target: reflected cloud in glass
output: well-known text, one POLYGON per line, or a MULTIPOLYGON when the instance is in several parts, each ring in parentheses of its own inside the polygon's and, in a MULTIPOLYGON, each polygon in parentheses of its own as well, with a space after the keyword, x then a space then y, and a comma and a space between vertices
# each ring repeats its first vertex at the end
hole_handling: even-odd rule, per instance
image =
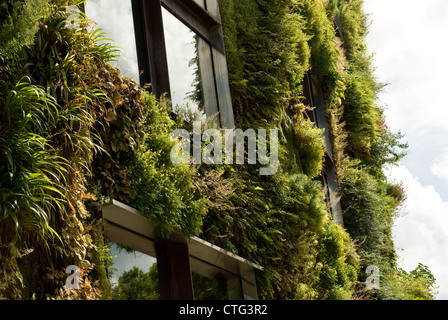
POLYGON ((88 18, 96 23, 91 28, 92 30, 100 28, 105 32, 105 37, 113 40, 112 45, 117 46, 120 51, 120 55, 117 66, 120 70, 123 76, 128 77, 139 83, 139 72, 135 39, 135 35, 133 18, 131 0, 91 0, 86 2, 85 7, 85 11, 88 18))

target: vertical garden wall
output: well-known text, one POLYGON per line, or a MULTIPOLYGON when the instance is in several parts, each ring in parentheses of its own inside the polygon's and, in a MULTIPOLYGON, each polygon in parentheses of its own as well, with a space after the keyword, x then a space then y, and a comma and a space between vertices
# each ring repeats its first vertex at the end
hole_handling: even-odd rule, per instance
POLYGON ((407 149, 401 136, 387 128, 376 97, 382 86, 375 78, 373 64, 365 43, 367 24, 361 0, 330 1, 312 0, 220 0, 220 5, 233 106, 238 129, 280 129, 280 168, 274 176, 260 176, 258 165, 173 165, 170 160, 170 152, 174 144, 169 137, 174 129, 191 125, 186 118, 172 119, 170 103, 166 98, 157 99, 110 65, 117 53, 111 45, 101 41, 101 32, 87 33, 87 20, 77 29, 67 27, 66 6, 77 1, 4 0, 0 4, 0 299, 108 299, 111 291, 106 280, 109 261, 102 230, 101 206, 115 198, 136 208, 166 233, 174 231, 197 236, 263 266, 257 278, 261 299, 433 299, 434 278, 423 264, 410 273, 399 270, 391 232, 392 224, 405 197, 401 186, 389 182, 383 172, 385 165, 397 163, 407 149), (320 180, 325 151, 322 133, 306 116, 302 83, 306 72, 312 72, 322 84, 344 218, 344 228, 334 223, 320 180), (70 265, 81 266, 82 281, 80 290, 65 289, 65 268, 70 265), (381 270, 381 288, 366 291, 366 267, 376 265, 381 270), (333 19, 339 15, 343 37, 337 36, 333 19))

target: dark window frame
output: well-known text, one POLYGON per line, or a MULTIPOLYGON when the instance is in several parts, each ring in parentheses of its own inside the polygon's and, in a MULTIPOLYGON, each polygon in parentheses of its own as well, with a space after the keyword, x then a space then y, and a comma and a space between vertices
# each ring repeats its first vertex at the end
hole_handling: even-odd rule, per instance
MULTIPOLYGON (((141 70, 140 79, 141 85, 151 84, 150 90, 159 98, 164 95, 170 98, 171 92, 165 37, 163 28, 162 7, 164 8, 209 44, 212 51, 214 49, 225 57, 225 52, 222 27, 220 22, 193 0, 132 0, 132 4, 139 70, 141 70)), ((212 63, 215 83, 214 84, 217 109, 220 114, 218 122, 222 127, 233 128, 234 124, 233 110, 231 105, 219 105, 223 95, 217 88, 217 72, 213 52, 211 52, 212 63)))

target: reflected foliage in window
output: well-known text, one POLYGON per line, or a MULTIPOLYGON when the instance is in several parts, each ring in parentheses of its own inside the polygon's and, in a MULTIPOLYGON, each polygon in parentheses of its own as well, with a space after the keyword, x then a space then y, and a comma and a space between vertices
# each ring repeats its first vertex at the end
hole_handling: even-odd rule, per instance
POLYGON ((111 300, 156 300, 160 299, 160 292, 156 259, 139 251, 124 247, 114 242, 109 242, 109 251, 111 262, 108 272, 109 280, 111 284, 111 300))

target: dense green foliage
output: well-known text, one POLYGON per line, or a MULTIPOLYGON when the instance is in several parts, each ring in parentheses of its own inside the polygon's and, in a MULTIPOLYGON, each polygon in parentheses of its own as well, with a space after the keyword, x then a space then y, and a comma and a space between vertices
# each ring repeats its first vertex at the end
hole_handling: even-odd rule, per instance
POLYGON ((301 17, 291 12, 290 7, 293 1, 288 0, 274 1, 276 2, 243 0, 244 1, 220 1, 220 6, 224 32, 226 52, 229 66, 229 75, 231 86, 235 119, 239 120, 238 126, 242 128, 245 121, 250 123, 252 119, 269 122, 273 119, 279 117, 283 108, 289 105, 291 101, 296 101, 301 93, 301 83, 303 76, 309 65, 310 52, 307 42, 307 37, 302 30, 304 23, 301 17))
POLYGON ((376 104, 377 93, 382 87, 374 77, 372 63, 365 46, 366 23, 361 0, 330 1, 310 0, 220 0, 220 4, 235 119, 239 128, 280 128, 280 168, 274 176, 260 176, 258 167, 247 165, 172 165, 170 132, 181 126, 191 126, 188 118, 171 120, 168 100, 158 100, 110 65, 116 53, 111 45, 101 41, 102 34, 98 31, 88 34, 84 20, 80 29, 67 29, 65 23, 67 1, 34 1, 1 1, 0 6, 0 201, 0 298, 74 299, 125 298, 131 293, 143 299, 157 297, 140 282, 155 283, 155 267, 147 273, 134 268, 120 278, 118 287, 112 287, 106 278, 110 262, 101 227, 101 205, 114 198, 129 204, 154 221, 163 232, 176 231, 200 237, 263 266, 257 277, 261 297, 267 299, 433 299, 435 280, 426 266, 420 265, 410 274, 398 268, 390 228, 405 197, 401 186, 389 183, 382 172, 385 165, 396 163, 403 155, 402 135, 392 133, 384 124, 383 114, 376 104), (325 153, 322 131, 306 118, 302 94, 302 80, 308 70, 322 83, 344 216, 345 229, 334 223, 320 180, 325 153), (65 267, 75 264, 83 269, 81 291, 64 290, 65 267), (365 291, 366 269, 368 265, 377 265, 381 272, 381 288, 365 291), (336 37, 332 19, 337 12, 341 18, 344 39, 336 37))
MULTIPOLYGON (((425 283, 425 299, 434 299, 434 279, 430 272, 422 277, 420 284, 416 277, 412 277, 397 267, 397 256, 392 238, 392 225, 406 196, 401 185, 389 182, 383 172, 386 165, 394 165, 405 155, 408 144, 402 142, 403 134, 393 133, 386 125, 383 113, 377 102, 377 95, 384 85, 378 82, 375 77, 372 56, 367 53, 366 36, 368 30, 367 19, 362 8, 363 0, 352 0, 350 1, 333 1, 328 7, 330 12, 339 14, 342 29, 343 45, 347 61, 344 78, 345 90, 342 101, 343 109, 340 120, 343 122, 345 131, 344 154, 340 163, 340 184, 341 202, 344 212, 344 224, 351 237, 357 242, 357 251, 361 258, 361 270, 365 270, 369 266, 376 266, 380 271, 380 288, 368 291, 358 285, 357 294, 360 299, 420 299, 423 293, 411 290, 410 283, 421 289, 421 284, 425 283)), ((358 277, 361 284, 366 280, 368 275, 361 271, 358 277)))

